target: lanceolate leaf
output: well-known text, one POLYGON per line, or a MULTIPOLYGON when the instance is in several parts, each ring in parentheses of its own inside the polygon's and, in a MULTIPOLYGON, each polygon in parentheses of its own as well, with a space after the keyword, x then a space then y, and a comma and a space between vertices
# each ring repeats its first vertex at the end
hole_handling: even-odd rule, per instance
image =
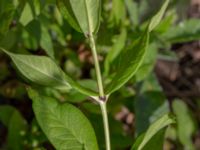
MULTIPOLYGON (((147 143, 151 141, 157 133, 169 125, 175 123, 173 116, 167 115, 165 115, 159 119, 152 124, 148 129, 144 135, 138 137, 131 150, 143 150, 143 149, 147 143)), ((163 142, 161 141, 156 141, 159 142, 163 142)))
POLYGON ((114 77, 110 84, 107 86, 106 90, 106 94, 109 94, 115 91, 125 84, 136 72, 143 61, 144 56, 149 42, 149 35, 152 30, 159 24, 169 2, 169 0, 167 0, 164 4, 160 10, 151 20, 148 27, 147 28, 140 38, 136 41, 133 42, 133 44, 123 52, 120 60, 119 61, 119 67, 115 70, 117 70, 117 72, 114 77))
POLYGON ((73 27, 79 31, 81 30, 85 35, 93 33, 96 33, 99 27, 100 22, 100 18, 101 6, 100 0, 57 0, 58 7, 60 8, 62 14, 67 18, 69 22, 73 27))
POLYGON ((77 108, 70 104, 62 104, 58 103, 55 99, 50 98, 39 95, 36 91, 30 89, 28 90, 30 98, 33 100, 33 107, 36 118, 39 124, 43 131, 54 146, 57 150, 98 150, 97 140, 96 139, 94 131, 90 123, 86 117, 77 108))
POLYGON ((15 54, 4 50, 5 53, 9 55, 20 72, 24 76, 28 79, 33 82, 41 85, 48 86, 59 87, 64 86, 68 88, 72 88, 71 87, 67 81, 65 80, 65 76, 61 69, 49 58, 45 56, 41 56, 25 55, 15 54))
POLYGON ((81 32, 81 29, 74 15, 71 7, 70 4, 69 0, 57 0, 57 5, 60 10, 62 14, 68 21, 71 26, 78 31, 81 32))
POLYGON ((150 23, 149 26, 149 31, 152 31, 160 22, 165 12, 170 1, 171 0, 165 0, 165 2, 162 6, 158 13, 152 18, 150 23))
POLYGON ((125 84, 136 72, 141 63, 142 63, 146 48, 148 44, 149 38, 149 33, 147 29, 146 32, 141 36, 139 40, 135 41, 130 47, 123 52, 120 60, 119 65, 117 69, 117 72, 112 81, 108 86, 106 89, 106 93, 109 94, 115 91, 125 84))
POLYGON ((31 81, 35 83, 40 85, 52 87, 60 89, 69 89, 74 88, 78 91, 89 96, 95 96, 98 94, 97 93, 89 89, 85 88, 76 82, 62 71, 53 60, 48 57, 44 56, 23 55, 11 53, 1 48, 0 48, 0 50, 2 50, 7 54, 9 55, 20 72, 25 77, 31 81))

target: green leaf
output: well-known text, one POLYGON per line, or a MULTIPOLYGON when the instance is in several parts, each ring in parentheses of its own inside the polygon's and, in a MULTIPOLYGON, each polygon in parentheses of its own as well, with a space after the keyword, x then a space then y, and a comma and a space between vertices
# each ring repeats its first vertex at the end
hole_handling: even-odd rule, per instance
POLYGON ((61 12, 61 13, 64 17, 65 18, 66 18, 70 25, 75 29, 80 32, 81 32, 81 29, 77 21, 75 16, 74 15, 72 8, 71 8, 69 0, 57 0, 57 5, 59 9, 61 12))
POLYGON ((40 56, 26 55, 16 54, 3 50, 7 55, 9 55, 18 69, 22 74, 24 76, 31 81, 40 85, 56 87, 61 87, 63 86, 67 88, 71 88, 71 86, 69 84, 66 79, 67 79, 61 69, 49 58, 45 56, 40 56))
POLYGON ((27 24, 25 28, 28 33, 27 37, 25 37, 25 40, 29 39, 28 40, 29 43, 30 41, 29 37, 30 38, 32 38, 35 42, 36 40, 36 47, 31 47, 34 49, 38 48, 39 46, 40 45, 48 55, 52 58, 54 58, 54 51, 52 42, 51 37, 48 31, 48 28, 46 27, 45 26, 42 22, 34 19, 35 20, 32 20, 28 25, 27 24))
POLYGON ((27 124, 25 120, 22 116, 14 107, 7 105, 2 105, 4 106, 0 106, 0 120, 8 129, 7 141, 8 149, 15 150, 19 150, 23 149, 23 138, 21 134, 21 133, 26 131, 27 124))
POLYGON ((140 90, 141 93, 145 92, 158 91, 162 92, 163 91, 161 86, 160 85, 156 76, 154 72, 152 72, 152 74, 151 72, 143 82, 142 86, 140 90))
MULTIPOLYGON (((142 149, 143 150, 153 150, 151 149, 156 150, 161 150, 163 149, 164 139, 166 128, 164 128, 162 129, 155 134, 147 143, 142 149)), ((145 134, 142 134, 142 135, 138 137, 136 142, 135 145, 139 144, 142 140, 143 139, 145 134)))
POLYGON ((100 23, 101 2, 100 0, 99 0, 57 0, 58 7, 59 7, 63 16, 67 18, 68 21, 71 25, 73 27, 77 30, 79 31, 81 30, 85 35, 93 33, 97 33, 100 23))
POLYGON ((136 79, 138 82, 143 80, 150 74, 153 69, 154 66, 156 62, 158 47, 156 43, 151 43, 146 50, 145 57, 144 55, 144 60, 140 67, 139 66, 138 70, 136 74, 135 73, 136 79))
POLYGON ((136 120, 136 125, 135 123, 136 129, 136 133, 139 134, 140 134, 147 130, 148 126, 154 121, 161 117, 163 115, 169 112, 168 106, 165 102, 166 99, 162 92, 152 91, 150 92, 145 92, 135 97, 134 103, 134 107, 136 120), (144 111, 141 111, 142 110, 144 111))
POLYGON ((93 91, 82 86, 76 82, 70 77, 65 74, 57 65, 53 60, 48 57, 44 56, 23 55, 11 53, 1 48, 0 48, 2 50, 8 55, 9 55, 18 69, 22 75, 31 81, 37 84, 45 86, 53 87, 59 89, 65 89, 63 90, 71 89, 72 87, 78 91, 89 96, 94 96, 98 95, 97 93, 93 91))
POLYGON ((12 21, 14 14, 15 9, 16 7, 14 1, 15 0, 1 0, 0 3, 0 21, 1 19, 0 28, 0 36, 5 34, 9 29, 9 27, 12 21))
POLYGON ((156 133, 144 147, 142 150, 153 150, 151 149, 156 150, 162 150, 163 148, 164 141, 166 128, 164 128, 162 129, 156 133))
POLYGON ((142 63, 145 55, 146 49, 148 45, 149 41, 149 35, 152 30, 159 24, 169 2, 169 0, 167 0, 162 7, 158 12, 151 20, 148 27, 138 40, 134 41, 126 50, 125 49, 121 55, 121 59, 119 60, 119 64, 116 70, 118 70, 117 71, 111 82, 106 88, 106 94, 110 94, 115 91, 119 89, 122 86, 135 74, 142 63))
POLYGON ((37 93, 36 91, 29 89, 28 92, 30 97, 33 101, 33 109, 36 116, 36 118, 39 124, 43 131, 54 146, 56 149, 61 150, 67 149, 80 150, 98 150, 97 140, 96 139, 94 131, 90 123, 86 117, 77 108, 70 104, 65 103, 65 104, 58 103, 56 100, 49 97, 42 96, 37 93))
POLYGON ((127 49, 123 51, 121 55, 121 59, 119 60, 119 64, 116 70, 117 70, 117 72, 113 78, 113 79, 110 84, 106 87, 106 94, 109 94, 117 90, 122 86, 134 75, 141 64, 143 60, 143 59, 149 39, 149 33, 147 29, 144 34, 140 37, 140 39, 136 41, 127 49))
POLYGON ((23 135, 26 131, 26 126, 27 124, 25 120, 17 110, 16 109, 14 113, 13 111, 12 117, 10 119, 8 129, 9 130, 8 135, 8 149, 17 150, 25 149, 24 148, 23 144, 24 140, 23 135))
POLYGON ((41 35, 40 44, 41 46, 45 51, 51 58, 54 58, 54 52, 53 45, 50 34, 49 33, 47 28, 43 25, 41 25, 41 31, 42 31, 41 35))
POLYGON ((19 20, 20 23, 24 26, 25 26, 33 20, 39 15, 42 8, 42 1, 38 0, 33 0, 35 1, 29 0, 27 0, 25 4, 19 20))
POLYGON ((31 8, 30 4, 27 2, 24 7, 20 18, 19 21, 23 26, 25 26, 34 19, 34 15, 31 8))
POLYGON ((171 42, 169 43, 180 43, 187 42, 191 41, 198 40, 200 39, 200 20, 198 19, 190 19, 179 23, 178 25, 174 26, 173 26, 165 33, 161 36, 165 39, 164 40, 171 42))
POLYGON ((111 23, 115 23, 117 25, 122 21, 125 19, 126 13, 124 2, 124 0, 112 0, 112 9, 110 19, 111 23))
POLYGON ((184 145, 185 149, 192 150, 194 150, 195 149, 192 141, 193 134, 195 133, 195 124, 194 120, 190 114, 190 112, 187 107, 187 106, 183 101, 179 100, 175 100, 173 103, 173 109, 175 114, 177 118, 177 122, 178 130, 177 129, 179 139, 182 144, 184 145))
MULTIPOLYGON (((150 126, 144 135, 138 137, 131 150, 143 150, 143 149, 154 136, 161 130, 171 124, 175 123, 175 121, 173 117, 167 114, 163 116, 152 124, 150 126)), ((156 148, 155 150, 157 150, 156 148)))
POLYGON ((106 57, 104 67, 105 65, 105 74, 108 75, 110 68, 111 64, 116 58, 120 53, 124 47, 125 45, 127 34, 127 33, 126 29, 122 29, 121 33, 120 34, 117 38, 111 49, 108 53, 106 57))
POLYGON ((26 29, 23 32, 23 40, 25 44, 26 47, 30 49, 33 49, 34 50, 38 48, 41 40, 41 35, 42 31, 40 22, 37 20, 33 20, 29 23, 28 23, 24 29, 26 29))
POLYGON ((126 8, 127 6, 127 11, 128 11, 131 22, 133 25, 138 25, 139 21, 139 16, 138 18, 139 14, 138 5, 135 1, 129 0, 125 0, 126 8))
POLYGON ((155 32, 158 32, 160 34, 167 32, 169 31, 167 30, 171 29, 169 28, 173 26, 173 22, 174 23, 177 16, 176 17, 176 12, 174 11, 170 11, 172 12, 168 11, 165 17, 155 29, 155 32))
POLYGON ((165 2, 162 6, 158 13, 152 18, 150 23, 149 26, 149 31, 152 31, 160 22, 165 12, 170 1, 171 0, 165 0, 165 2))
POLYGON ((81 93, 89 96, 98 96, 98 93, 96 91, 92 90, 86 86, 83 86, 77 82, 76 82, 68 77, 66 75, 66 78, 72 86, 72 87, 81 93))

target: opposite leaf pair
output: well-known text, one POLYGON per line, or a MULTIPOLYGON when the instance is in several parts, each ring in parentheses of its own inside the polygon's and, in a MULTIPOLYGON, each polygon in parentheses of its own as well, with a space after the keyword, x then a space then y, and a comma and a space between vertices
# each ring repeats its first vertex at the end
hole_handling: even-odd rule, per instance
MULTIPOLYGON (((19 55, 8 52, 2 49, 6 53, 10 56, 17 67, 23 75, 31 81, 42 85, 54 87, 59 88, 74 88, 80 92, 89 96, 97 96, 98 94, 94 91, 85 88, 80 85, 73 80, 67 75, 56 65, 52 59, 43 56, 39 56, 19 55)), ((160 10, 152 19, 144 33, 139 39, 131 44, 127 49, 123 51, 121 59, 119 61, 119 65, 115 74, 111 82, 106 87, 106 95, 110 95, 113 92, 117 90, 125 84, 136 72, 143 60, 144 55, 149 42, 149 34, 159 23, 168 5, 169 1, 170 0, 166 0, 166 1, 160 10)), ((81 0, 80 2, 64 0, 58 0, 58 4, 61 10, 73 27, 77 29, 77 26, 82 27, 77 30, 81 29, 85 34, 91 34, 96 33, 96 29, 98 29, 100 19, 98 19, 100 15, 100 0, 81 0), (82 13, 84 14, 81 18, 78 14, 82 15, 82 13), (89 27, 92 29, 90 31, 89 27)))
MULTIPOLYGON (((93 129, 90 123, 86 117, 82 113, 82 112, 72 105, 67 103, 61 104, 52 98, 43 96, 31 89, 28 89, 29 96, 33 101, 33 108, 37 119, 43 131, 44 131, 48 138, 55 147, 56 149, 61 150, 67 149, 80 150, 98 150, 98 146, 96 137, 93 129)), ((138 137, 135 142, 131 150, 152 150, 153 147, 146 147, 147 144, 153 145, 158 145, 157 141, 152 140, 161 134, 160 133, 164 133, 166 127, 171 124, 175 123, 174 117, 170 115, 165 115, 159 119, 152 124, 145 133, 138 137)), ((157 146, 153 148, 158 150, 157 146)), ((159 139, 160 142, 163 139, 159 139)), ((163 138, 164 135, 160 138, 163 138)))
MULTIPOLYGON (((97 57, 96 47, 94 37, 98 30, 100 22, 101 10, 101 0, 57 0, 58 5, 62 13, 67 19, 70 24, 77 30, 84 33, 85 37, 89 37, 94 60, 99 90, 99 96, 102 96, 109 95, 124 85, 136 72, 143 60, 149 41, 149 33, 159 24, 170 0, 166 0, 166 1, 160 10, 152 19, 141 37, 140 37, 135 41, 126 49, 122 53, 117 70, 111 82, 106 87, 105 95, 104 95, 104 91, 99 64, 97 57)), ((69 104, 60 104, 55 99, 43 96, 33 90, 29 89, 29 95, 33 102, 33 108, 37 119, 42 129, 52 143, 58 150, 67 149, 80 150, 84 149, 89 150, 98 150, 96 139, 93 129, 86 117, 75 107, 69 104)), ((97 92, 86 89, 73 80, 60 69, 52 59, 44 56, 35 56, 14 54, 3 49, 2 50, 9 55, 23 76, 24 76, 31 81, 40 85, 67 90, 73 88, 82 93, 91 97, 98 96, 97 92)), ((173 123, 173 120, 170 116, 166 115, 151 126, 145 135, 137 140, 132 149, 135 150, 141 150, 155 134, 169 124, 173 123)), ((106 109, 106 101, 103 102, 99 100, 98 101, 101 106, 104 123, 106 146, 107 150, 110 150, 108 119, 106 109)))

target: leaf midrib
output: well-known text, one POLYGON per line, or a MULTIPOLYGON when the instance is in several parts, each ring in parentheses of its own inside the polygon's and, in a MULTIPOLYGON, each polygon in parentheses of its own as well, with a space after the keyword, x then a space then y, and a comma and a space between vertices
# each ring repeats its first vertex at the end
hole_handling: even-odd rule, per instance
MULTIPOLYGON (((49 110, 44 110, 42 111, 43 113, 42 114, 51 113, 52 114, 51 116, 52 118, 47 117, 52 120, 53 119, 54 121, 55 119, 57 123, 60 124, 59 128, 63 128, 63 129, 68 131, 66 132, 69 132, 72 136, 73 134, 73 138, 77 139, 75 140, 77 141, 81 144, 80 145, 86 146, 72 131, 65 127, 65 126, 62 121, 59 120, 61 119, 57 119, 60 117, 56 116, 55 115, 54 111, 53 113, 51 109, 47 109, 49 110), (46 113, 44 112, 46 111, 46 113)), ((49 126, 50 130, 52 129, 50 128, 56 128, 54 127, 49 126)), ((62 139, 58 137, 58 139, 61 139, 62 141, 62 139)), ((46 118, 45 115, 44 117, 46 118)))
MULTIPOLYGON (((49 78, 51 78, 63 84, 63 85, 66 85, 69 86, 69 84, 66 83, 66 82, 63 82, 64 80, 60 80, 50 75, 45 73, 45 72, 41 71, 37 67, 34 67, 34 66, 25 63, 25 62, 20 59, 18 57, 15 57, 15 59, 12 57, 12 53, 11 56, 14 62, 15 62, 15 59, 17 59, 19 61, 29 67, 32 68, 33 70, 35 70, 41 73, 42 74, 48 76, 49 78)), ((17 63, 16 64, 18 66, 17 63)), ((20 67, 18 67, 19 69, 20 67)), ((16 55, 17 56, 17 55, 16 55)), ((20 69, 21 70, 21 69, 20 69)), ((62 72, 61 73, 62 73, 62 72)))
MULTIPOLYGON (((51 116, 54 117, 55 120, 59 120, 58 121, 61 126, 61 128, 62 128, 66 129, 70 134, 71 132, 71 136, 72 134, 76 140, 77 138, 77 140, 81 145, 85 145, 85 144, 81 142, 83 141, 80 141, 78 137, 75 135, 77 134, 75 134, 67 128, 65 126, 63 122, 61 121, 60 121, 60 117, 56 116, 55 113, 53 113, 51 109, 49 109, 50 113, 54 114, 51 116), (59 119, 57 119, 58 117, 59 119)), ((57 103, 57 107, 61 107, 58 105, 57 103)), ((68 117, 68 122, 70 122, 69 119, 68 117)), ((60 109, 56 108, 59 110, 62 110, 60 109)), ((62 113, 60 112, 59 112, 60 114, 62 113)))
POLYGON ((86 10, 87 20, 89 32, 89 36, 92 36, 93 33, 92 32, 93 25, 90 18, 92 17, 88 14, 90 14, 89 11, 88 6, 86 0, 84 0, 84 5, 86 10))
MULTIPOLYGON (((159 129, 160 130, 165 127, 174 122, 170 119, 168 117, 166 120, 164 119, 159 122, 153 127, 152 126, 151 130, 147 130, 150 131, 148 132, 153 131, 153 129, 159 129)), ((142 150, 142 149, 145 145, 156 133, 153 134, 149 135, 151 136, 145 136, 143 140, 140 144, 138 148, 138 150, 142 150), (145 138, 145 142, 144 140, 145 138)), ((165 117, 167 117, 166 115, 165 117)))

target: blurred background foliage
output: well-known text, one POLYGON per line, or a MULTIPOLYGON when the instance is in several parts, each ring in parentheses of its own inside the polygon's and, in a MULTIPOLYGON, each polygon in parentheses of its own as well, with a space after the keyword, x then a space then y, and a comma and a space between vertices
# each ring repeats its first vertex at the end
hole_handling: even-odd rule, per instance
MULTIPOLYGON (((151 35, 150 45, 145 55, 145 58, 136 75, 122 88, 111 96, 108 105, 112 141, 112 148, 115 150, 125 150, 130 148, 136 136, 144 132, 151 123, 167 112, 173 112, 176 116, 177 120, 177 124, 169 127, 165 135, 164 150, 193 150, 200 149, 200 48, 200 0, 173 0, 170 5, 161 23, 151 35)), ((95 76, 92 57, 88 42, 82 35, 70 27, 65 18, 62 17, 57 7, 55 0, 0 0, 0 46, 15 53, 41 55, 47 55, 56 61, 62 68, 66 72, 82 84, 92 89, 97 89, 95 80, 95 76)), ((61 91, 47 88, 35 85, 24 78, 19 73, 15 71, 15 67, 7 56, 0 51, 0 149, 4 150, 41 150, 45 149, 52 150, 54 149, 40 129, 34 116, 31 106, 31 102, 26 93, 26 87, 30 84, 38 88, 47 95, 54 97, 60 101, 67 101, 79 107, 88 117, 95 129, 100 147, 104 149, 104 143, 103 126, 99 108, 96 104, 88 103, 91 101, 86 96, 74 91, 61 91)), ((104 80, 105 83, 109 82, 116 68, 120 54, 130 43, 139 37, 150 19, 160 7, 163 1, 159 0, 102 0, 102 12, 100 29, 98 33, 97 44, 100 62, 104 80)))

